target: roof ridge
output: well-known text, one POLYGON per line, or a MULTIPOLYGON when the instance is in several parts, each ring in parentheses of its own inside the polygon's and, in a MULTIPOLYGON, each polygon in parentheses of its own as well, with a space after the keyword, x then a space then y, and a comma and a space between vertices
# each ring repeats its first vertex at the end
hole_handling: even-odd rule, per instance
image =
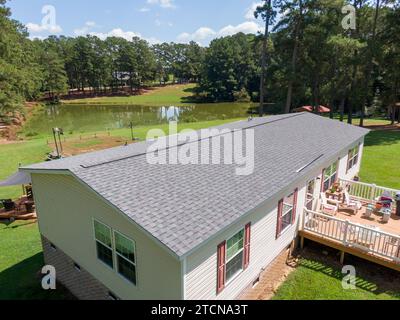
MULTIPOLYGON (((105 161, 93 164, 87 165, 81 164, 80 167, 86 169, 87 169, 117 162, 142 156, 143 156, 149 153, 146 151, 135 154, 105 161)), ((246 127, 240 129, 245 130, 250 129, 285 120, 304 115, 307 113, 296 113, 298 114, 293 114, 270 121, 267 120, 261 123, 256 124, 246 127)), ((215 135, 206 137, 200 138, 195 141, 185 142, 179 143, 175 145, 168 145, 164 148, 159 150, 160 151, 168 150, 174 148, 176 148, 193 143, 202 141, 223 135, 227 133, 220 133, 215 135)), ((173 135, 169 135, 157 138, 157 140, 163 138, 167 139, 168 137, 175 136, 173 135)), ((206 129, 211 129, 209 128, 204 128, 196 131, 199 131, 206 129)), ((179 133, 175 135, 180 135, 179 133)), ((146 141, 142 143, 149 142, 146 141)))

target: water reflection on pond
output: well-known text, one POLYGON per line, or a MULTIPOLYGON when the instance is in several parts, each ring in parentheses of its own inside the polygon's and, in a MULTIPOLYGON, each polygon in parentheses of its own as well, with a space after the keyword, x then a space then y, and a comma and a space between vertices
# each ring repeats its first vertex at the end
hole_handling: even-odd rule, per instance
POLYGON ((60 127, 67 131, 77 131, 86 132, 90 131, 125 128, 128 127, 131 121, 136 125, 150 125, 164 123, 176 119, 181 122, 190 122, 216 120, 235 118, 247 116, 251 108, 251 104, 227 103, 215 103, 213 104, 200 104, 196 105, 175 107, 176 106, 155 107, 140 105, 123 105, 119 106, 95 105, 54 105, 45 107, 45 109, 36 113, 34 117, 28 122, 25 128, 25 132, 45 133, 49 133, 53 127, 60 127))

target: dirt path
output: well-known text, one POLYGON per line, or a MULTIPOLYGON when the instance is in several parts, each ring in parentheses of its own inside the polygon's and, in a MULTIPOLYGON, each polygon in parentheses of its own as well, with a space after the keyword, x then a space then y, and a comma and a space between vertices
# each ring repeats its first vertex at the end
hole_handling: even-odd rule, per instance
POLYGON ((263 271, 260 277, 259 283, 255 287, 247 289, 240 297, 241 300, 270 300, 274 296, 278 289, 281 284, 286 280, 290 273, 294 271, 296 267, 297 263, 297 258, 292 258, 291 256, 288 260, 289 254, 289 250, 285 250, 263 271))
POLYGON ((24 113, 19 113, 11 119, 11 124, 0 123, 0 145, 10 144, 20 142, 18 138, 18 132, 32 115, 34 110, 40 105, 36 102, 26 102, 25 105, 24 113))
POLYGON ((376 131, 380 130, 381 131, 393 131, 395 132, 400 131, 400 125, 398 122, 397 124, 391 125, 373 125, 365 126, 365 128, 376 131))

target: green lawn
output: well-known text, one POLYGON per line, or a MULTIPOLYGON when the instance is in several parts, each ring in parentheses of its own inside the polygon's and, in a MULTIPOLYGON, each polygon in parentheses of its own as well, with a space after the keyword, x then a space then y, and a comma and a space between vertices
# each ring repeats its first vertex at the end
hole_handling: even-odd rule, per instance
MULTIPOLYGON (((344 289, 342 285, 343 274, 338 267, 312 259, 302 259, 297 269, 290 274, 287 279, 279 288, 272 300, 400 300, 400 288, 398 284, 392 284, 390 275, 382 276, 378 272, 374 275, 367 275, 356 276, 356 289, 344 289)), ((394 271, 388 271, 393 273, 392 276, 397 276, 394 271)), ((372 268, 377 268, 373 265, 372 268)))
POLYGON ((373 131, 366 137, 365 146, 360 175, 362 181, 392 188, 400 190, 400 131, 396 132, 390 131, 373 131))
MULTIPOLYGON (((46 152, 50 152, 51 150, 46 143, 46 139, 36 139, 18 143, 0 145, 0 180, 6 179, 9 176, 17 171, 19 164, 25 165, 44 161, 46 152)), ((21 195, 22 190, 21 187, 0 187, 0 199, 11 198, 15 198, 21 195)))
POLYGON ((40 239, 37 224, 29 222, 15 222, 9 225, 0 223, 0 300, 9 299, 59 299, 64 298, 68 295, 60 287, 55 291, 47 291, 42 289, 41 284, 41 275, 40 271, 43 266, 43 257, 40 239))
POLYGON ((193 94, 193 90, 196 85, 194 84, 186 84, 184 85, 170 85, 163 87, 153 88, 148 92, 144 94, 135 96, 124 96, 106 97, 92 98, 69 100, 61 101, 66 104, 102 104, 111 105, 115 104, 122 105, 120 104, 161 106, 170 105, 181 105, 189 102, 190 98, 193 94))

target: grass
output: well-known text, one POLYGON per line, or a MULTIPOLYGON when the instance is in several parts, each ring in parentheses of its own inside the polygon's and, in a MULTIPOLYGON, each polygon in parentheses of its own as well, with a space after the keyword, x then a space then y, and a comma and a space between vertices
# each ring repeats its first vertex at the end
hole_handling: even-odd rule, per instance
POLYGON ((68 100, 61 101, 66 104, 102 104, 111 105, 115 104, 146 105, 156 106, 175 105, 181 105, 189 102, 190 98, 193 94, 193 90, 196 85, 194 84, 187 84, 183 85, 169 85, 164 87, 154 88, 141 95, 131 96, 125 96, 103 97, 68 100))
POLYGON ((392 131, 372 131, 366 138, 364 152, 360 174, 362 181, 367 182, 400 190, 400 140, 400 131, 396 132, 392 131))
MULTIPOLYGON (((384 118, 365 118, 364 120, 364 124, 365 126, 378 125, 388 125, 392 122, 391 121, 384 118)), ((361 118, 354 117, 353 120, 353 125, 359 125, 360 119, 361 118)), ((338 114, 334 114, 334 119, 339 120, 340 116, 338 114)), ((347 123, 348 118, 346 114, 343 121, 346 123, 347 123)), ((325 117, 329 117, 329 113, 328 115, 325 115, 325 117)))
POLYGON ((272 300, 400 300, 400 291, 394 291, 390 286, 390 280, 384 280, 379 278, 379 274, 373 277, 356 276, 356 289, 344 289, 342 285, 343 274, 340 269, 323 262, 312 259, 302 259, 297 269, 290 274, 287 279, 279 288, 272 300))
MULTIPOLYGON (((12 144, 0 145, 0 181, 15 173, 18 169, 19 164, 25 165, 44 161, 46 152, 50 152, 51 150, 46 143, 46 139, 35 139, 29 141, 14 143, 12 144)), ((22 191, 21 187, 12 186, 14 187, 0 187, 0 199, 13 198, 20 196, 22 191)))
POLYGON ((41 288, 41 275, 40 271, 43 265, 43 254, 37 224, 29 222, 15 222, 11 224, 0 224, 0 300, 8 299, 12 300, 31 299, 61 299, 66 297, 66 293, 60 288, 55 291, 46 291, 41 288))

